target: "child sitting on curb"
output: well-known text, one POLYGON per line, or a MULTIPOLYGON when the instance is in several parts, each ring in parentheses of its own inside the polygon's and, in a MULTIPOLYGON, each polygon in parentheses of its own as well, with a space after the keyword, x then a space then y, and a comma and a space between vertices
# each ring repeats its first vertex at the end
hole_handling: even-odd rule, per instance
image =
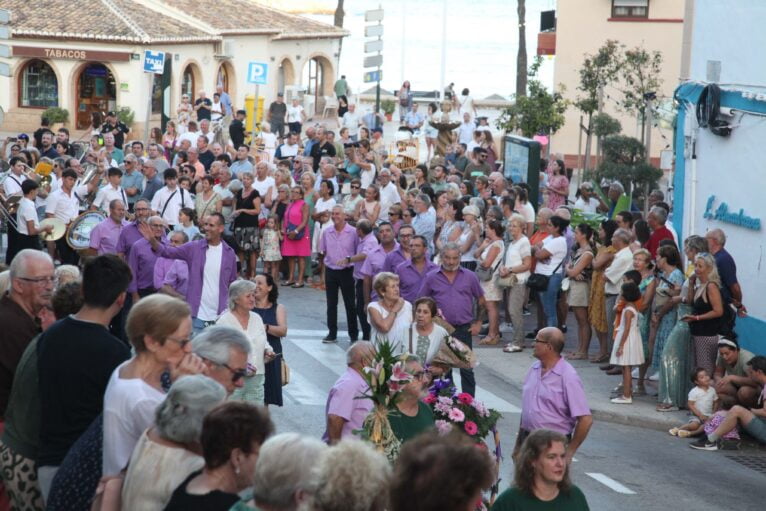
POLYGON ((693 414, 689 421, 685 424, 677 428, 673 428, 668 431, 671 435, 683 438, 700 435, 704 432, 704 424, 712 418, 713 412, 717 407, 718 401, 717 393, 711 385, 711 377, 705 369, 698 367, 692 372, 691 379, 696 386, 688 393, 688 408, 693 414))

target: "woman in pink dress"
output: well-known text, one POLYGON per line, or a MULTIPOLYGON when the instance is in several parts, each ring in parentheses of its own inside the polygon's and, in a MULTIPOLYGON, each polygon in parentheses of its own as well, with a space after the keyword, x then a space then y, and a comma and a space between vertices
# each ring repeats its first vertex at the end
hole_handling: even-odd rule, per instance
POLYGON ((555 211, 559 207, 565 205, 569 194, 569 181, 566 175, 566 171, 564 163, 562 160, 556 160, 553 166, 553 174, 549 180, 548 185, 548 198, 547 207, 555 211))
POLYGON ((281 285, 299 288, 304 286, 305 265, 306 257, 311 255, 310 235, 307 228, 309 220, 309 206, 303 199, 304 195, 301 186, 294 186, 291 191, 292 202, 287 208, 284 219, 283 227, 283 235, 282 256, 287 258, 288 274, 287 280, 281 285), (298 269, 298 282, 293 281, 295 273, 293 268, 297 263, 298 269))

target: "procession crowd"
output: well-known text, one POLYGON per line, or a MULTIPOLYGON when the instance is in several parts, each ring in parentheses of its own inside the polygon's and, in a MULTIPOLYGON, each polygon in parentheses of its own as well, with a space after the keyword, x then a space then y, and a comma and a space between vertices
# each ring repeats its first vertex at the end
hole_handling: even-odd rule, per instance
MULTIPOLYGON (((473 510, 497 477, 491 457, 458 431, 436 435, 433 412, 422 402, 435 375, 451 379, 451 370, 431 364, 441 340, 450 335, 468 346, 505 344, 489 356, 511 357, 531 348, 536 359, 524 382, 513 486, 500 495, 492 509, 588 509, 584 494, 569 480, 568 465, 593 423, 579 376, 568 360, 587 359, 622 380, 610 396, 613 403, 629 405, 657 381, 657 412, 689 408, 692 420, 669 432, 680 437, 701 435, 692 447, 711 450, 743 431, 766 443, 766 412, 763 407, 766 359, 739 348, 733 326, 747 311, 723 230, 678 239, 668 219, 671 211, 659 189, 649 194, 646 216, 627 199, 620 183, 604 183, 603 194, 586 181, 572 198, 565 164, 555 157, 541 166, 541 191, 508 180, 496 164, 498 152, 486 122, 477 124, 467 88, 456 102, 462 120, 450 144, 410 167, 395 154, 423 129, 429 139, 429 118, 419 116, 406 82, 399 93, 402 134, 391 147, 383 142, 382 119, 377 112, 360 113, 350 100, 339 113, 339 132, 309 121, 299 104, 286 105, 281 93, 270 106, 258 133, 249 133, 245 116, 220 87, 211 101, 201 92, 193 104, 186 96, 164 133, 155 127, 148 145, 128 139, 130 132, 111 111, 102 126, 98 122, 81 158, 73 157, 66 129, 53 133, 45 123, 37 133, 5 143, 10 171, 2 183, 5 198, 22 193, 13 224, 8 224, 7 271, 1 274, 0 323, 4 328, 0 357, 1 475, 14 509, 156 509, 473 510), (280 340, 288 336, 288 310, 278 302, 279 290, 288 286, 300 293, 325 292, 328 344, 338 342, 340 291, 349 338, 348 369, 328 392, 324 441, 275 430, 266 407, 283 405, 282 388, 290 379, 280 340), (371 410, 364 373, 384 339, 397 346, 411 379, 390 421, 403 450, 393 465, 355 434, 371 410), (69 227, 85 213, 102 211, 85 247, 75 250, 67 236, 44 242, 53 229, 40 220, 54 217, 69 227), (37 166, 40 157, 52 158, 51 182, 41 186, 25 168, 37 166), (578 348, 565 354, 564 337, 570 309, 577 321, 578 348), (526 333, 523 317, 536 314, 537 329, 526 333), (572 222, 583 213, 601 213, 595 221, 572 222), (594 331, 599 350, 589 350, 594 331)), ((459 377, 466 401, 476 393, 474 370, 462 368, 459 377)), ((350 95, 342 78, 334 88, 339 97, 350 95)))

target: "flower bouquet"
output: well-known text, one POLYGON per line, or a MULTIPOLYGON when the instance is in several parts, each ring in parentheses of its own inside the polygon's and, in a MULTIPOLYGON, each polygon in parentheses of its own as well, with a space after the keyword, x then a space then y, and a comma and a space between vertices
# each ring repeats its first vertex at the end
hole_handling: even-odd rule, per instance
POLYGON ((401 392, 404 386, 413 380, 413 376, 405 371, 404 356, 398 356, 394 354, 394 346, 386 339, 376 339, 374 357, 371 363, 363 369, 363 375, 369 387, 368 391, 362 398, 370 399, 374 405, 372 410, 365 420, 361 432, 362 438, 371 441, 379 451, 383 453, 393 462, 398 456, 400 447, 400 443, 392 431, 388 417, 389 410, 395 409, 398 402, 401 398, 401 392))
MULTIPOLYGON (((447 434, 454 429, 458 429, 470 437, 480 448, 489 450, 486 438, 491 434, 493 438, 495 449, 491 454, 495 460, 497 473, 499 474, 499 468, 502 457, 499 434, 495 426, 502 415, 496 410, 486 407, 484 403, 465 393, 458 393, 451 380, 441 378, 434 381, 424 402, 432 408, 434 415, 436 427, 440 434, 447 434)), ((487 503, 491 505, 499 491, 499 476, 495 483, 490 489, 491 495, 487 503)))
POLYGON ((444 366, 453 367, 460 369, 471 369, 477 366, 478 362, 475 353, 466 344, 451 336, 446 336, 441 342, 438 351, 431 361, 432 364, 444 366))

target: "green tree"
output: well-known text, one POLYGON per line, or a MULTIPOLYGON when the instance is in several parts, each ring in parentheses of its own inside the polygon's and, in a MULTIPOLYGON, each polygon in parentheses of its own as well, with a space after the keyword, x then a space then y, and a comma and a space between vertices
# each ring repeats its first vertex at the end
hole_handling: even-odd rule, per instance
POLYGON ((601 151, 603 142, 606 137, 619 134, 621 131, 621 123, 616 119, 608 114, 601 112, 603 113, 596 113, 592 119, 592 127, 593 133, 597 138, 597 161, 602 157, 601 151))
POLYGON ((542 59, 538 56, 529 71, 528 92, 523 96, 514 95, 514 103, 503 111, 495 123, 498 128, 508 132, 519 131, 524 137, 531 137, 539 133, 553 134, 563 126, 565 119, 564 114, 570 102, 563 97, 564 86, 560 84, 559 91, 550 93, 540 81, 536 78, 542 59))
MULTIPOLYGON (((647 119, 647 109, 653 96, 658 92, 662 84, 661 75, 663 58, 661 51, 654 51, 650 52, 641 47, 637 47, 625 51, 622 57, 619 74, 621 79, 619 89, 624 98, 618 103, 621 109, 627 113, 637 116, 644 127, 647 119)), ((642 130, 641 139, 644 143, 645 130, 642 130)))
POLYGON ((604 158, 595 171, 585 172, 586 179, 592 179, 599 183, 602 179, 620 181, 626 190, 632 190, 633 199, 638 201, 646 199, 645 191, 656 188, 658 179, 662 176, 662 171, 650 165, 647 161, 645 148, 642 142, 636 138, 620 135, 612 135, 605 138, 603 144, 604 158))
MULTIPOLYGON (((337 0, 336 9, 334 13, 334 26, 339 28, 343 28, 344 18, 345 14, 344 7, 344 0, 337 0)), ((338 60, 342 49, 343 38, 339 38, 338 56, 338 60)))
POLYGON ((607 40, 603 46, 597 50, 595 54, 586 54, 582 65, 579 71, 580 77, 580 82, 577 88, 582 94, 578 96, 574 104, 582 112, 587 116, 585 159, 585 170, 590 169, 591 142, 593 131, 593 114, 601 109, 603 89, 616 80, 620 62, 621 47, 616 40, 607 40))
POLYGON ((527 89, 527 65, 528 67, 527 59, 525 25, 525 0, 517 0, 518 28, 518 44, 516 78, 516 97, 521 97, 526 95, 527 89))

